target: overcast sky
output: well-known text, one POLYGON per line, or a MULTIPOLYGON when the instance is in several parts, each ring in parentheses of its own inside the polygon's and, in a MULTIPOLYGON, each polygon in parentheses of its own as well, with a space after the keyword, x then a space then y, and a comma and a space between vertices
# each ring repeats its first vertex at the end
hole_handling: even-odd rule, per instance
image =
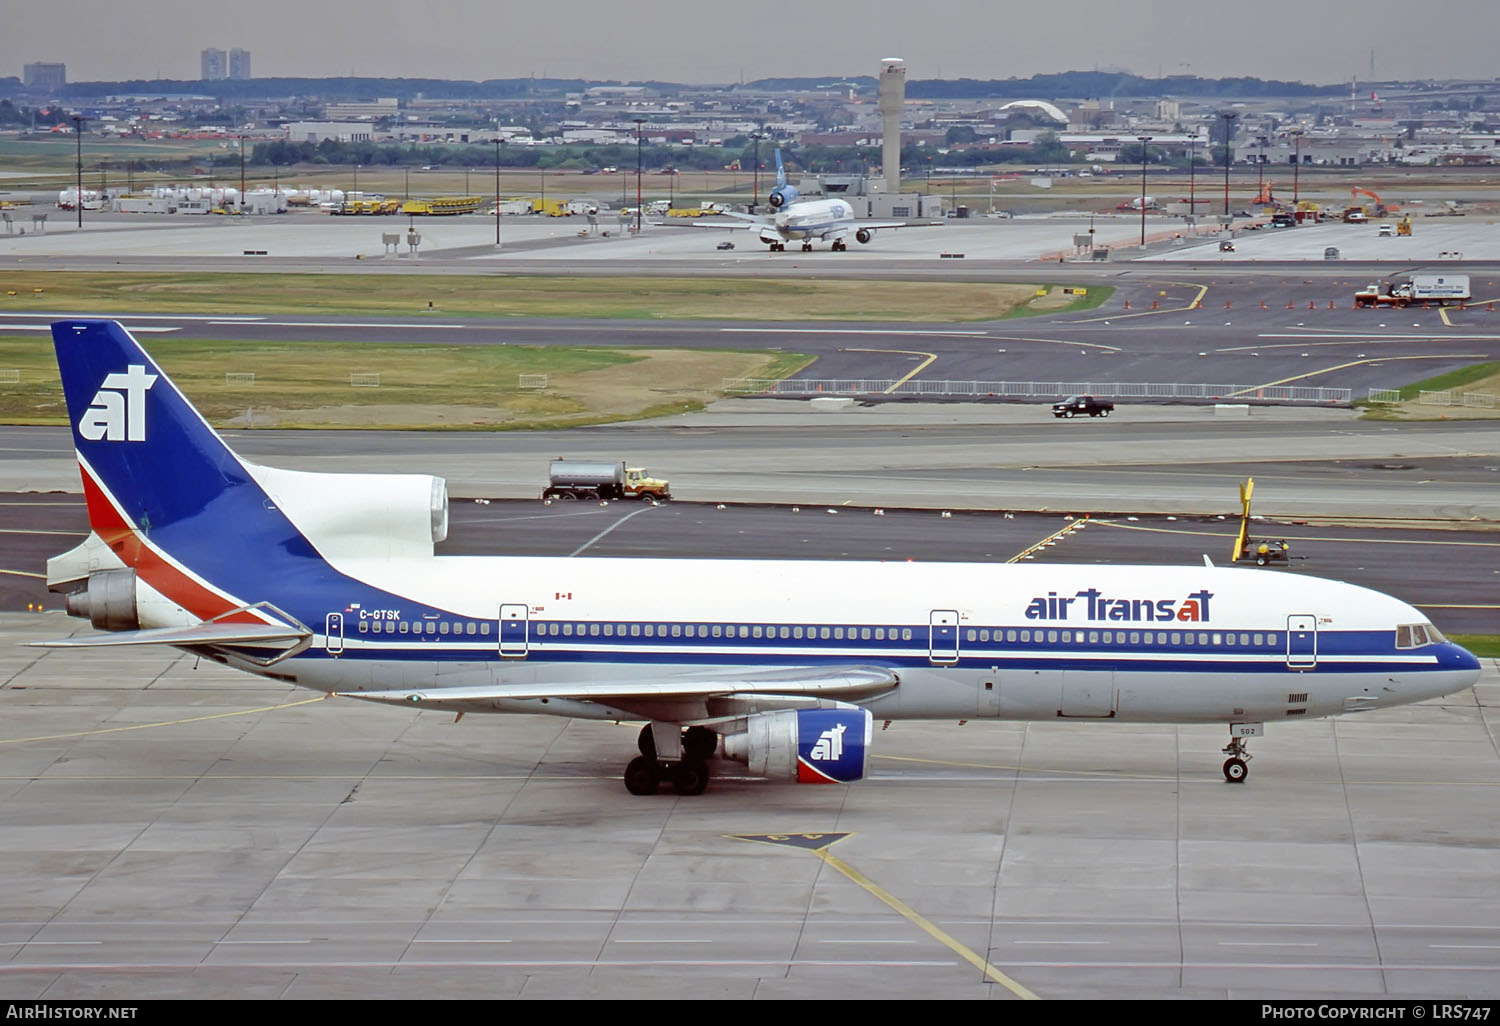
POLYGON ((152 78, 198 79, 201 48, 249 49, 254 77, 394 76, 474 79, 538 76, 718 83, 777 76, 869 75, 886 55, 906 58, 910 78, 1003 78, 1066 70, 1117 69, 1147 75, 1254 76, 1327 83, 1369 78, 1373 50, 1375 79, 1499 76, 1500 2, 1485 0, 1076 0, 1070 3, 1007 3, 1002 0, 845 0, 839 3, 728 4, 712 0, 557 0, 523 3, 499 0, 51 0, 9 4, 0 38, 0 75, 21 75, 25 62, 62 61, 70 81, 152 78))

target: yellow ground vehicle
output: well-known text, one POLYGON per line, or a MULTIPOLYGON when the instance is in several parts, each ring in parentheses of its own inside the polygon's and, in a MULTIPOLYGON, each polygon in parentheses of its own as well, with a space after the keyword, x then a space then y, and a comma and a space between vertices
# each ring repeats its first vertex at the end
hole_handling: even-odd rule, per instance
POLYGON ((1412 236, 1412 228, 1409 214, 1396 224, 1396 232, 1397 236, 1412 236))

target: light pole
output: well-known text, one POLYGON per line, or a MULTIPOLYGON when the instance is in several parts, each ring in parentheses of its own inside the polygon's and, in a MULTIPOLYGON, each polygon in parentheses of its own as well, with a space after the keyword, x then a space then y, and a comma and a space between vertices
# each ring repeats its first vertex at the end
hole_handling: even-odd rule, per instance
POLYGON ((1303 133, 1301 130, 1297 130, 1292 133, 1294 141, 1294 212, 1297 208, 1299 196, 1299 177, 1301 160, 1300 157, 1300 144, 1303 133))
POLYGON ((240 180, 239 209, 242 213, 245 203, 245 174, 244 151, 244 143, 243 134, 238 137, 239 148, 240 168, 240 180))
POLYGON ((1224 119, 1224 214, 1225 218, 1229 218, 1229 180, 1231 156, 1230 144, 1232 124, 1238 115, 1233 112, 1223 112, 1219 115, 1224 119))
POLYGON ((500 246, 500 204, 501 200, 500 177, 500 139, 494 139, 495 150, 495 160, 494 164, 495 178, 495 218, 496 246, 500 246))
POLYGON ((641 185, 642 165, 642 129, 643 119, 637 118, 635 121, 637 133, 637 201, 636 207, 637 213, 636 230, 638 235, 641 230, 642 224, 642 189, 641 185))
POLYGON ((759 131, 751 135, 754 142, 753 197, 750 213, 756 213, 758 205, 758 174, 760 167, 758 152, 759 141, 763 136, 759 131))
POLYGON ((76 148, 77 152, 76 165, 76 186, 77 192, 76 196, 77 222, 79 229, 83 224, 82 170, 81 153, 81 139, 83 119, 81 115, 74 115, 72 119, 75 123, 76 148))
POLYGON ((1264 180, 1265 148, 1267 141, 1266 135, 1261 135, 1256 138, 1259 146, 1258 171, 1258 182, 1257 201, 1260 202, 1264 200, 1264 180))
POLYGON ((1144 247, 1146 243, 1145 234, 1146 188, 1147 143, 1152 140, 1152 136, 1137 136, 1141 149, 1141 198, 1140 202, 1141 214, 1141 225, 1140 244, 1144 247))
POLYGON ((1195 166, 1196 160, 1195 147, 1197 130, 1195 125, 1189 137, 1190 149, 1189 166, 1190 178, 1189 224, 1194 223, 1196 211, 1195 200, 1195 166))

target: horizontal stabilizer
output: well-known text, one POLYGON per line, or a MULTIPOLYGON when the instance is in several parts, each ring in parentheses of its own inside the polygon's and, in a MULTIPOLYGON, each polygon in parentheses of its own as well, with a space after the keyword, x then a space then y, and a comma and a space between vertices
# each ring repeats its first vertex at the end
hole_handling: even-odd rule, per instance
POLYGON ((733 674, 674 677, 659 681, 597 681, 570 683, 501 684, 362 692, 338 692, 341 696, 398 704, 477 702, 550 698, 600 702, 651 699, 677 699, 745 693, 808 696, 851 699, 870 695, 898 685, 896 672, 882 667, 838 667, 753 668, 733 674))
POLYGON ((302 641, 311 637, 311 632, 303 628, 268 624, 221 623, 208 622, 186 627, 173 627, 84 635, 70 638, 28 643, 30 647, 67 648, 129 646, 135 645, 214 646, 248 644, 252 645, 302 641))

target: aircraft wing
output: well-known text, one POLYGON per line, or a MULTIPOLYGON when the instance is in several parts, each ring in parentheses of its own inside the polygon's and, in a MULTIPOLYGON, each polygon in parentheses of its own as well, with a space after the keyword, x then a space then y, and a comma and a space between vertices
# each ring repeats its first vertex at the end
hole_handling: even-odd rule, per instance
POLYGON ((853 222, 853 229, 882 230, 911 227, 930 227, 941 226, 943 222, 933 221, 924 222, 860 220, 853 222))
POLYGON ((760 228, 770 226, 770 221, 763 216, 737 212, 725 211, 713 216, 731 218, 731 221, 705 221, 697 220, 688 222, 656 221, 649 222, 655 227, 667 227, 676 228, 687 227, 729 230, 742 230, 760 228))
POLYGON ((501 684, 335 693, 340 696, 394 704, 431 705, 447 708, 506 700, 566 699, 613 704, 679 702, 737 695, 775 696, 841 700, 865 698, 896 686, 900 679, 890 668, 866 666, 833 666, 829 667, 751 667, 720 674, 709 673, 675 676, 656 681, 631 680, 560 683, 501 684))
POLYGON ((279 642, 299 642, 311 637, 311 632, 304 628, 269 624, 206 622, 186 627, 171 627, 84 635, 70 638, 26 643, 29 647, 70 648, 152 645, 189 646, 211 645, 216 646, 249 644, 255 645, 279 642))

